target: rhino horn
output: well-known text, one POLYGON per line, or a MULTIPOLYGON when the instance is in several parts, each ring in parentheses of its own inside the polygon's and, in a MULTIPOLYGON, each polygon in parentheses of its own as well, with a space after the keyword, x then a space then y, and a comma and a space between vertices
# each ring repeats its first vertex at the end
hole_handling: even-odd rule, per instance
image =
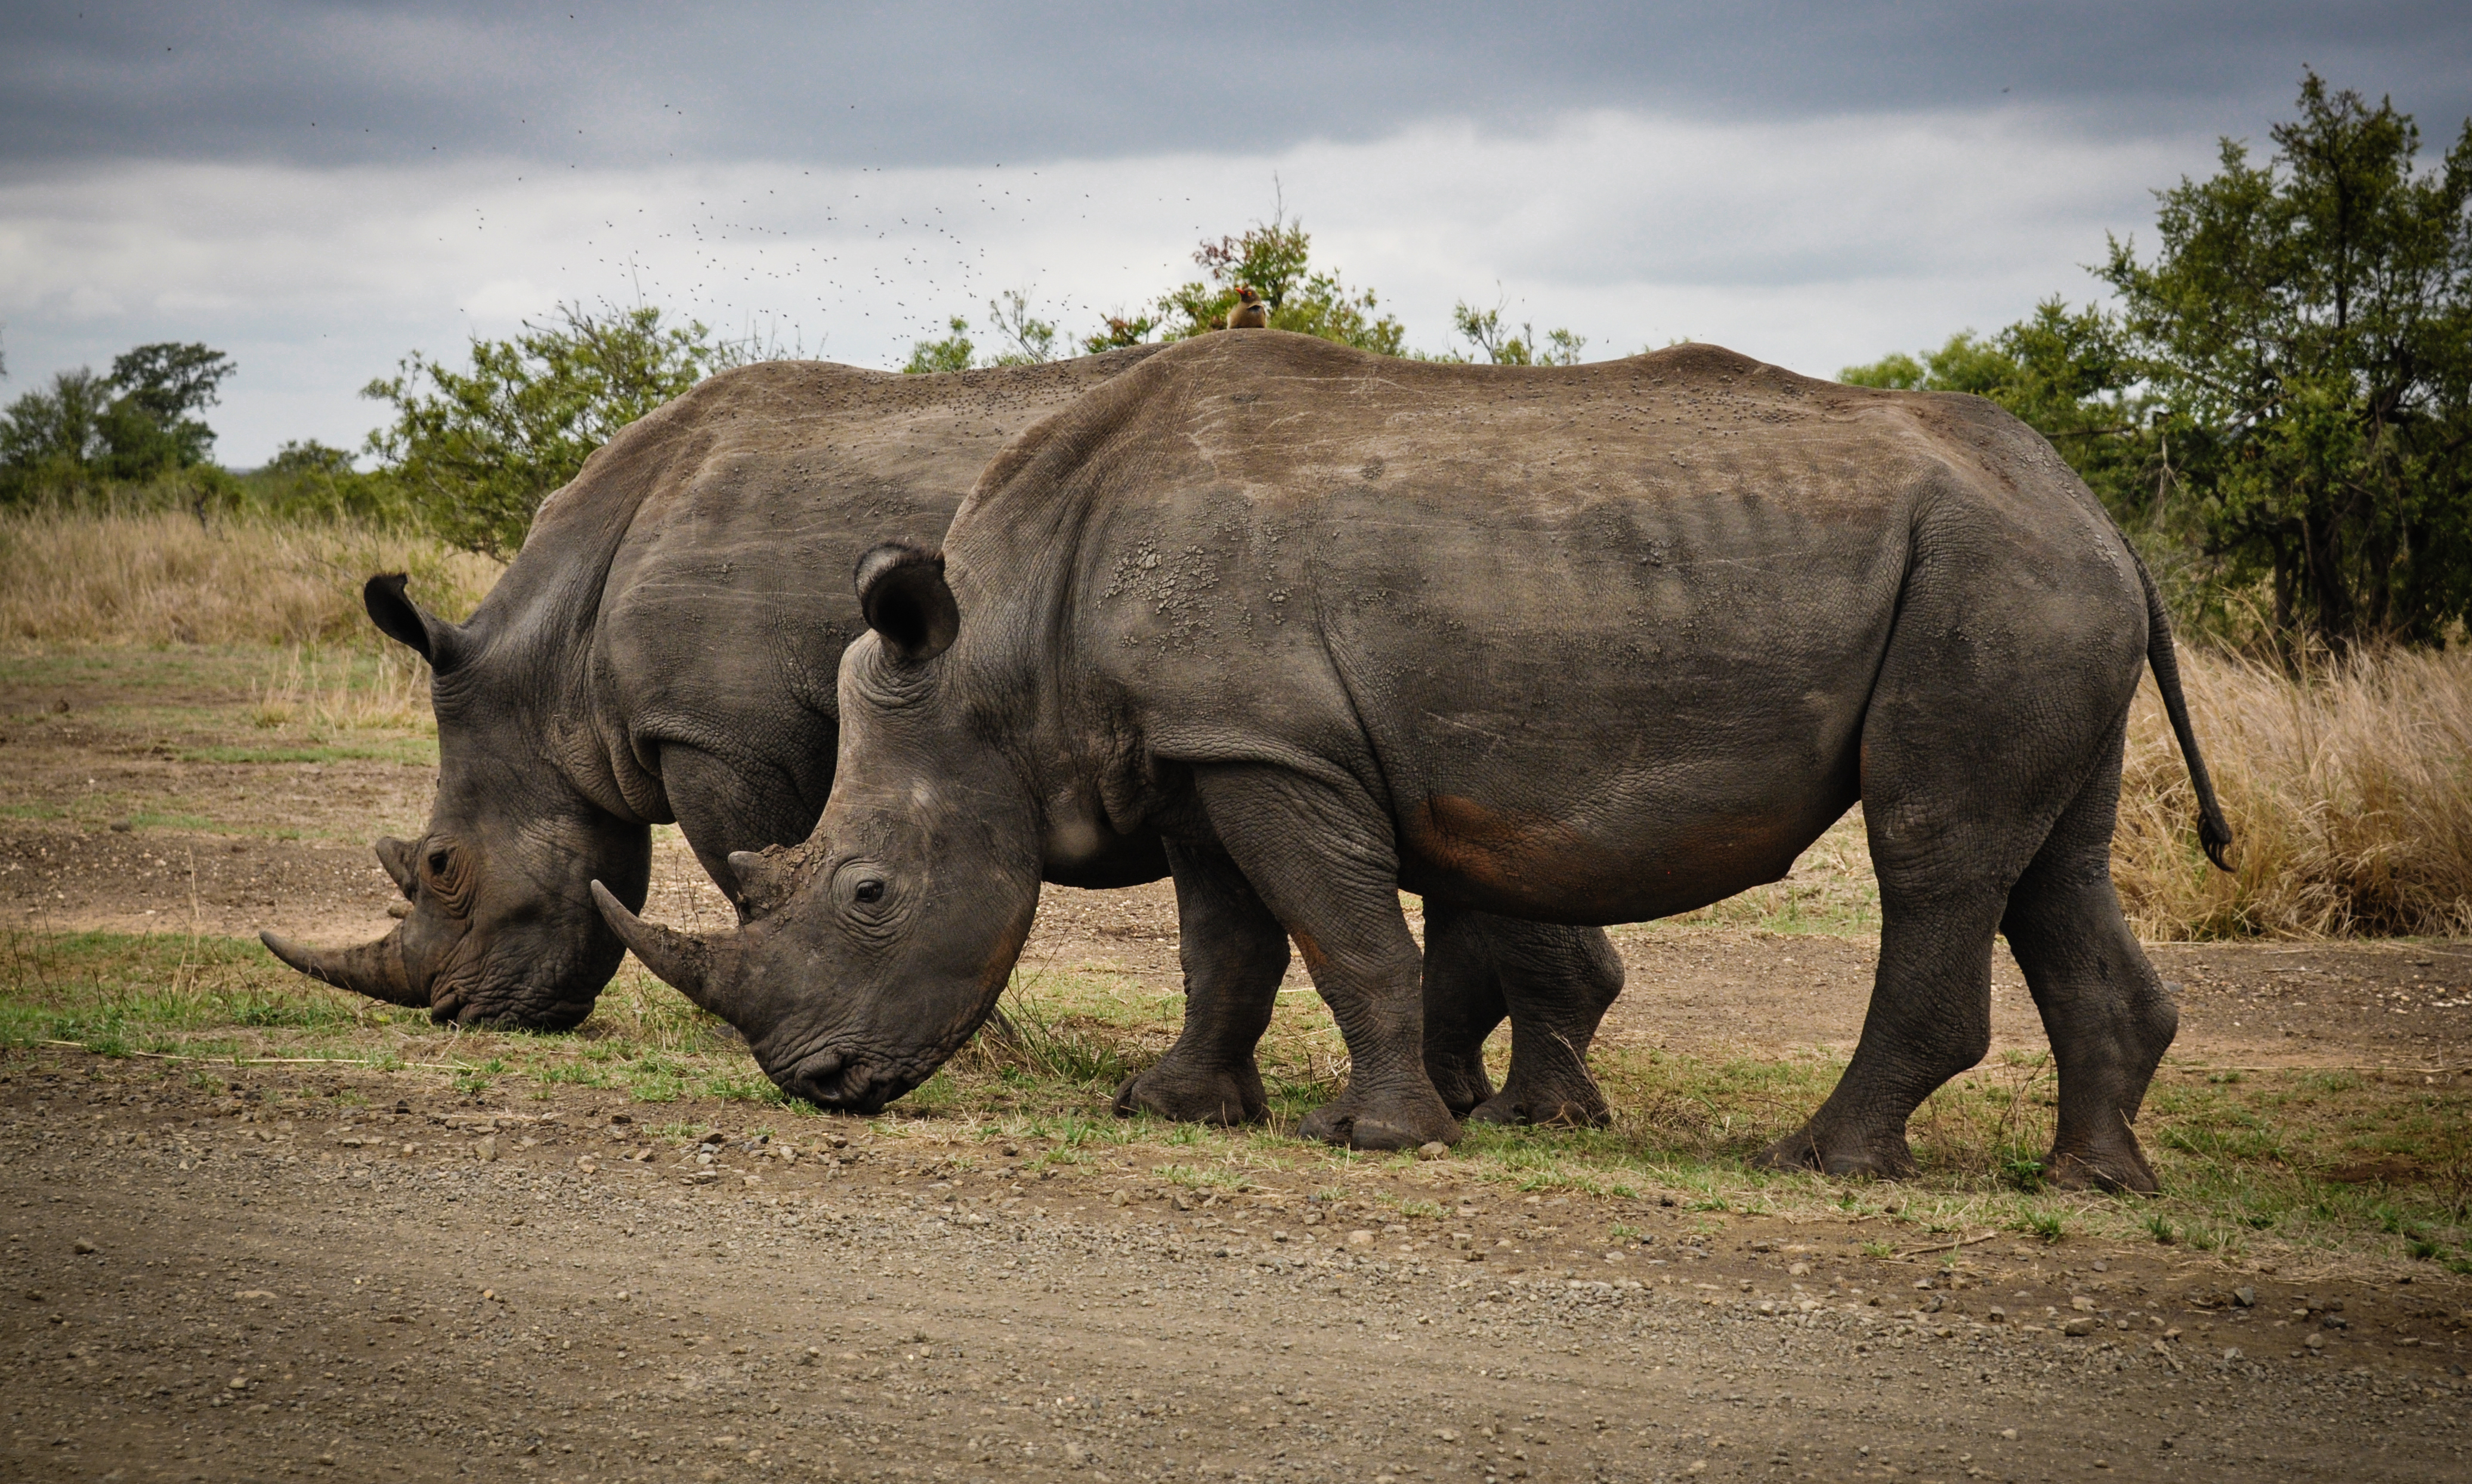
POLYGON ((738 884, 741 900, 751 905, 771 905, 782 895, 786 873, 772 858, 758 852, 737 851, 729 854, 726 860, 738 884))
POLYGON ((720 991, 720 977, 713 972, 715 949, 708 940, 641 919, 597 880, 590 884, 593 901, 613 932, 657 978, 678 990, 701 1007, 727 1018, 720 991))
POLYGON ((416 885, 416 871, 414 859, 414 845, 395 837, 380 837, 372 847, 384 870, 408 899, 413 898, 416 885))
POLYGON ((272 954, 293 968, 320 981, 398 1005, 426 1008, 431 1002, 427 990, 413 987, 404 965, 398 929, 378 940, 347 949, 329 951, 310 948, 270 930, 260 932, 261 941, 272 954))

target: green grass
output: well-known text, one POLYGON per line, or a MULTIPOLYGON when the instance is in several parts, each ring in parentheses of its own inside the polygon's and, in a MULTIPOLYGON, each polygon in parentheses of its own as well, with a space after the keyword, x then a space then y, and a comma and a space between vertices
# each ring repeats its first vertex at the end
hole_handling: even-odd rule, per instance
MULTIPOLYGON (((2139 1132, 2166 1188, 2151 1201, 2047 1190, 2037 1176, 2053 1125, 2055 1083, 2047 1058, 2008 1054, 1957 1078, 1928 1100, 1910 1125, 1921 1175, 1897 1184, 1842 1183, 1754 1168, 1749 1160, 1823 1099, 1843 1065, 1817 1052, 1758 1059, 1620 1048, 1594 1057, 1617 1120, 1602 1130, 1471 1127, 1447 1168, 1453 1179, 1523 1195, 1581 1192, 1671 1203, 1705 1232, 1750 1214, 1865 1221, 1883 1251, 1903 1251, 1995 1230, 2044 1242, 2161 1242, 2218 1257, 2343 1254, 2472 1270, 2472 1096, 2460 1087, 2346 1072, 2251 1072, 2239 1081, 2167 1064, 2150 1095, 2139 1132)), ((0 933, 0 1048, 68 1042, 107 1055, 189 1057, 204 1076, 237 1058, 322 1058, 444 1078, 466 1094, 519 1097, 591 1087, 654 1105, 699 1100, 742 1103, 778 1128, 819 1116, 762 1078, 734 1034, 630 963, 582 1028, 556 1035, 464 1033, 432 1025, 424 1015, 337 993, 292 974, 249 940, 202 936, 0 933)), ((1273 1168, 1297 1172, 1343 1199, 1359 1173, 1406 1166, 1406 1157, 1348 1153, 1296 1141, 1295 1120, 1344 1079, 1344 1048, 1313 996, 1282 996, 1261 1053, 1273 1111, 1268 1127, 1218 1129, 1111 1116, 1111 1096, 1122 1076, 1153 1061, 1173 1039, 1181 1003, 1115 975, 1053 973, 1020 978, 1004 1000, 1015 1035, 981 1040, 878 1120, 880 1129, 1040 1142, 1030 1162, 1066 1170, 1144 1159, 1171 1183, 1201 1193, 1241 1190, 1273 1168)), ((1401 1195, 1392 1209, 1428 1217, 1444 1209, 1401 1195)), ((682 1140, 705 1127, 678 1118, 662 1131, 682 1140)))

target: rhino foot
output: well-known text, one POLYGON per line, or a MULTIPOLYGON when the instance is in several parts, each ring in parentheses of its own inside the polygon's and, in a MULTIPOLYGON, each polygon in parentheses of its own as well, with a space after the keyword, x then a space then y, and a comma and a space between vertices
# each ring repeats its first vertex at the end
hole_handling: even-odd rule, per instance
POLYGON ((2050 1188, 2073 1190, 2095 1190, 2114 1193, 2159 1194, 2160 1181, 2133 1142, 2107 1150, 2054 1150, 2045 1163, 2042 1179, 2050 1188))
POLYGON ((1463 1115, 1467 1121, 1506 1125, 1527 1124, 1566 1127, 1605 1127, 1611 1122, 1610 1110, 1592 1085, 1582 1093, 1575 1091, 1526 1092, 1514 1086, 1509 1087, 1463 1115))
POLYGON ((1463 1118, 1494 1097, 1495 1092, 1484 1064, 1481 1049, 1464 1054, 1438 1052, 1429 1047, 1426 1058, 1426 1071, 1445 1105, 1453 1114, 1463 1118))
POLYGON ((1755 1167, 1816 1172, 1834 1178, 1904 1179, 1916 1174, 1916 1166, 1901 1128, 1884 1136, 1864 1137, 1815 1129, 1808 1126, 1775 1142, 1750 1162, 1755 1167))
POLYGON ((1457 1144, 1462 1130, 1438 1096, 1428 1088, 1414 1094, 1359 1095, 1353 1089, 1307 1116, 1299 1129, 1301 1137, 1364 1150, 1413 1150, 1431 1142, 1457 1144))
POLYGON ((1122 1083, 1114 1096, 1114 1112, 1121 1118, 1143 1113, 1177 1121, 1227 1125, 1261 1121, 1267 1115, 1267 1098, 1258 1070, 1250 1061, 1241 1068, 1200 1069, 1179 1068, 1165 1060, 1122 1083))

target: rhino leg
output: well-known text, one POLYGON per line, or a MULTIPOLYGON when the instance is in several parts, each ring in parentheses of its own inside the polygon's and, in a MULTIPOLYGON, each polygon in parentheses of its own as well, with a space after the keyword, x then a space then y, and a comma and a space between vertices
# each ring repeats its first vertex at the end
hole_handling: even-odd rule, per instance
POLYGON ((1478 928, 1479 915, 1428 898, 1426 905, 1422 987, 1425 1067, 1438 1094, 1452 1113, 1462 1118, 1496 1095, 1484 1060, 1484 1045, 1509 1012, 1501 975, 1490 953, 1491 943, 1478 928))
POLYGON ((1493 940, 1492 953, 1512 1027, 1511 1062, 1503 1088, 1466 1115, 1472 1121, 1604 1127, 1611 1119, 1610 1109, 1586 1065, 1585 1055, 1604 1014, 1621 991, 1626 977, 1622 962, 1603 930, 1512 920, 1473 913, 1480 930, 1493 940))
POLYGON ((1211 849, 1169 843, 1167 853, 1177 894, 1181 959, 1186 988, 1186 1011, 1180 1037, 1159 1062, 1127 1081, 1115 1094, 1114 1108, 1120 1117, 1141 1112, 1183 1121, 1227 1124, 1260 1121, 1267 1114, 1267 1099, 1254 1050, 1270 1021, 1290 956, 1287 934, 1225 855, 1211 849))
POLYGON ((1901 1177, 1914 1171, 1906 1120, 1928 1095, 1987 1053, 1990 1041, 1990 953, 2014 888, 2106 758, 2117 775, 2122 722, 2138 680, 2136 636, 2126 631, 2100 606, 2040 609, 2032 645, 1988 657, 1976 648, 1984 614, 2015 607, 2015 596, 1973 588, 1975 574, 1961 544, 1942 554, 1926 539, 1863 724, 1859 783, 1884 913, 1880 955, 1860 1042, 1841 1083, 1802 1128, 1766 1150, 1765 1163, 1838 1175, 1901 1177), (2032 681, 2028 676, 2073 676, 2070 686, 2032 681))
POLYGON ((2126 924, 2108 868, 2120 780, 2120 742, 2115 736, 2097 769, 2011 892, 2002 925, 2033 996, 2054 1051, 2060 1084, 2057 1124, 2044 1177, 2056 1186, 2152 1193, 2160 1187, 2131 1129, 2151 1076, 2176 1031, 2177 1005, 2126 924))
POLYGON ((1342 795, 1329 786, 1284 769, 1255 765, 1223 765, 1196 768, 1196 786, 1212 829, 1240 871, 1296 945, 1344 1040, 1350 1058, 1350 1081, 1341 1095, 1307 1116, 1298 1131, 1305 1137, 1366 1149, 1415 1148, 1429 1142, 1456 1143, 1462 1131, 1424 1070, 1421 993, 1422 956, 1399 907, 1398 864, 1388 817, 1368 797, 1342 795))

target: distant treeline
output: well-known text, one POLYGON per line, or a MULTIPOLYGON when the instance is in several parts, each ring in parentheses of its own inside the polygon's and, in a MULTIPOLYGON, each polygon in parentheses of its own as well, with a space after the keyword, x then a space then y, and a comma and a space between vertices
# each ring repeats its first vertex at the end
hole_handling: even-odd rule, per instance
MULTIPOLYGON (((2191 628, 2282 660, 2389 643, 2443 647, 2472 619, 2472 119, 2441 160, 2424 166, 2413 117, 2308 75, 2263 164, 2226 138, 2215 176, 2160 191, 2153 256, 2117 238, 2095 271, 2113 302, 2073 310, 2056 295, 2010 326, 1841 371, 1849 384, 1982 394, 2047 436, 2137 544, 2191 628)), ((416 352, 363 390, 392 415, 353 453, 302 440, 246 476, 216 467, 203 413, 236 367, 204 344, 145 344, 115 360, 108 373, 62 372, 0 414, 0 506, 97 505, 400 522, 471 551, 504 557, 518 548, 535 510, 613 432, 717 370, 779 352, 641 307, 589 311, 566 306, 506 341, 474 341, 464 367, 416 352)), ((1386 354, 1517 365, 1575 364, 1587 342, 1570 331, 1505 322, 1506 305, 1454 307, 1455 349, 1424 357, 1376 295, 1313 257, 1310 234, 1282 212, 1245 232, 1200 245, 1200 276, 1070 337, 1016 291, 990 302, 982 323, 952 316, 947 336, 915 343, 904 370, 920 374, 1038 361, 1221 329, 1242 304, 1269 324, 1386 354)))

